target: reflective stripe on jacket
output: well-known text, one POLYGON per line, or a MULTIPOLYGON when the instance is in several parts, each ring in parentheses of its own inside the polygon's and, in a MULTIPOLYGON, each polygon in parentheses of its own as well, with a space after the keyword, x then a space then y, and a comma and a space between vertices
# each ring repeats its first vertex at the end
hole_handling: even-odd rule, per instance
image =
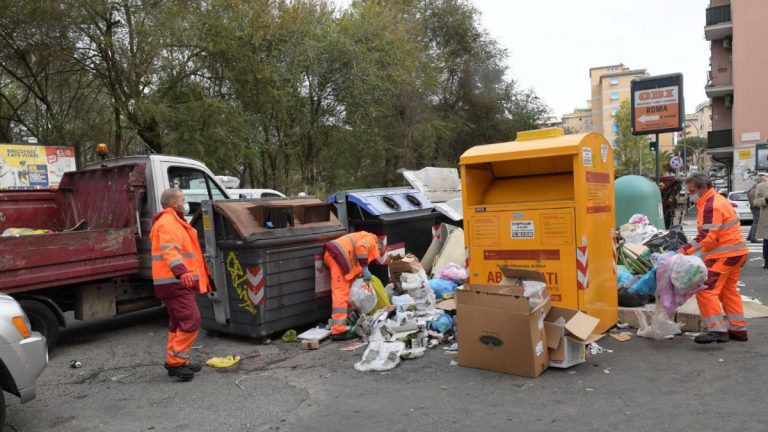
POLYGON ((362 268, 367 267, 369 262, 379 258, 378 241, 377 235, 363 231, 348 234, 326 244, 324 248, 339 266, 345 278, 348 280, 354 279, 362 274, 362 268))
POLYGON ((152 273, 156 296, 161 299, 171 297, 185 293, 188 289, 181 286, 179 277, 184 274, 191 272, 198 283, 199 293, 205 293, 210 291, 209 280, 209 272, 200 247, 196 230, 191 226, 172 209, 168 208, 156 215, 150 234, 152 261, 152 273))
POLYGON ((748 253, 747 245, 741 233, 740 221, 735 209, 728 200, 716 192, 714 188, 710 188, 696 203, 698 212, 697 219, 698 234, 687 246, 686 253, 690 255, 696 253, 701 253, 704 259, 712 259, 739 256, 748 253))

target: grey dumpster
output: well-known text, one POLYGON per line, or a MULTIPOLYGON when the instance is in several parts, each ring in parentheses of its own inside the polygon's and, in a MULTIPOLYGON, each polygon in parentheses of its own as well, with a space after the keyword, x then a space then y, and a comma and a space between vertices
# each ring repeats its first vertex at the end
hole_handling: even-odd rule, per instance
POLYGON ((198 298, 202 319, 202 327, 212 331, 258 338, 305 325, 327 320, 330 315, 330 289, 328 271, 322 265, 323 244, 345 234, 345 229, 326 203, 314 198, 288 199, 275 198, 263 200, 237 200, 204 202, 202 215, 193 220, 193 224, 204 237, 205 253, 214 276, 217 291, 198 298))

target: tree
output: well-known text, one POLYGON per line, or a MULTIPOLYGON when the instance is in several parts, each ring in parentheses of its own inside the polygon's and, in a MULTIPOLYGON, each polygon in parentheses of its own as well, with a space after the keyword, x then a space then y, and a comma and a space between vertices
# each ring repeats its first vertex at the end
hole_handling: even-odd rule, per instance
POLYGON ((619 176, 631 174, 641 175, 655 172, 655 155, 650 151, 649 142, 647 138, 643 136, 634 136, 631 132, 630 101, 627 99, 622 102, 618 110, 614 119, 618 129, 617 136, 617 144, 616 153, 618 161, 616 168, 616 175, 619 176))
POLYGON ((701 167, 703 157, 707 149, 707 139, 703 137, 693 136, 694 137, 689 137, 679 140, 675 148, 675 152, 680 155, 686 154, 687 157, 686 166, 688 165, 689 161, 701 167))

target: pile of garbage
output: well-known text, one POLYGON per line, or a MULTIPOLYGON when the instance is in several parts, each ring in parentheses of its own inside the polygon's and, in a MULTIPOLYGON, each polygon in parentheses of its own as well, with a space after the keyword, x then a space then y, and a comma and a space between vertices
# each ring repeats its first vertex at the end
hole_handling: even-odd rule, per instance
POLYGON ((699 257, 680 254, 676 251, 688 242, 680 226, 673 227, 667 231, 661 231, 650 225, 645 215, 633 215, 629 222, 621 227, 617 247, 617 277, 619 293, 619 305, 623 307, 634 307, 643 306, 649 303, 657 303, 651 321, 641 320, 638 335, 659 339, 680 333, 681 324, 673 319, 676 310, 703 287, 708 274, 705 264, 699 257))
MULTIPOLYGON (((419 260, 414 256, 409 254, 404 257, 395 257, 389 264, 391 282, 382 289, 387 297, 386 302, 382 299, 379 303, 392 303, 379 309, 371 308, 371 312, 365 312, 374 301, 369 298, 364 301, 364 308, 360 308, 361 315, 356 324, 356 331, 368 345, 360 361, 353 366, 360 371, 386 371, 394 368, 404 359, 414 359, 423 356, 428 348, 432 348, 442 343, 455 343, 455 305, 446 307, 445 303, 453 298, 456 289, 466 282, 467 272, 464 267, 452 263, 438 270, 435 278, 429 279, 419 260)), ((354 288, 349 298, 363 297, 354 288)))

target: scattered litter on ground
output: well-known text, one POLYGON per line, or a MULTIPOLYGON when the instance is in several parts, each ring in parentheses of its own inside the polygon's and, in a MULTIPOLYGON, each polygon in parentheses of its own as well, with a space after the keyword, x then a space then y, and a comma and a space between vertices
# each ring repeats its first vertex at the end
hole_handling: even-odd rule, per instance
POLYGON ((586 347, 589 351, 590 355, 594 355, 604 353, 602 352, 613 353, 613 350, 603 348, 598 344, 596 342, 592 342, 586 347))
POLYGON ((725 362, 725 360, 721 358, 717 360, 719 361, 717 362, 725 362))
POLYGON ((584 389, 587 391, 593 391, 594 389, 587 387, 584 389))
POLYGON ((768 306, 763 305, 761 301, 755 298, 742 295, 742 301, 744 305, 744 312, 745 318, 749 319, 756 318, 764 318, 768 317, 768 306))
POLYGON ((304 340, 316 340, 321 341, 329 337, 331 333, 329 330, 322 328, 312 328, 298 335, 298 338, 304 340))
POLYGON ((625 329, 630 327, 630 324, 626 323, 617 323, 616 326, 619 329, 625 329))
POLYGON ((224 368, 232 366, 240 362, 241 358, 238 356, 229 355, 225 357, 214 357, 207 360, 206 364, 211 367, 216 368, 224 368))
POLYGON ((631 339, 631 335, 623 333, 617 334, 611 333, 609 336, 618 341, 623 342, 627 341, 631 339))
POLYGON ((450 364, 452 366, 456 366, 459 364, 455 361, 451 361, 450 364))
POLYGON ((282 340, 287 343, 294 343, 298 342, 298 336, 296 330, 291 329, 285 332, 282 337, 282 340))
POLYGON ((72 360, 70 363, 70 367, 75 369, 80 368, 82 367, 82 363, 80 361, 76 360, 72 360))
POLYGON ((752 258, 748 261, 751 262, 761 261, 764 259, 759 257, 757 258, 752 258))
POLYGON ((737 286, 741 288, 742 287, 746 287, 746 283, 742 281, 739 281, 737 284, 737 286))
POLYGON ((609 369, 605 369, 604 371, 603 369, 604 374, 609 374, 611 373, 609 369))
POLYGON ((110 378, 111 381, 117 381, 123 378, 130 376, 130 374, 120 374, 112 376, 110 378))
POLYGON ((197 346, 192 346, 191 349, 199 349, 203 348, 203 345, 195 345, 197 346))
POLYGON ((340 348, 340 351, 354 351, 358 349, 367 345, 367 342, 357 341, 356 342, 352 342, 345 345, 340 348))

